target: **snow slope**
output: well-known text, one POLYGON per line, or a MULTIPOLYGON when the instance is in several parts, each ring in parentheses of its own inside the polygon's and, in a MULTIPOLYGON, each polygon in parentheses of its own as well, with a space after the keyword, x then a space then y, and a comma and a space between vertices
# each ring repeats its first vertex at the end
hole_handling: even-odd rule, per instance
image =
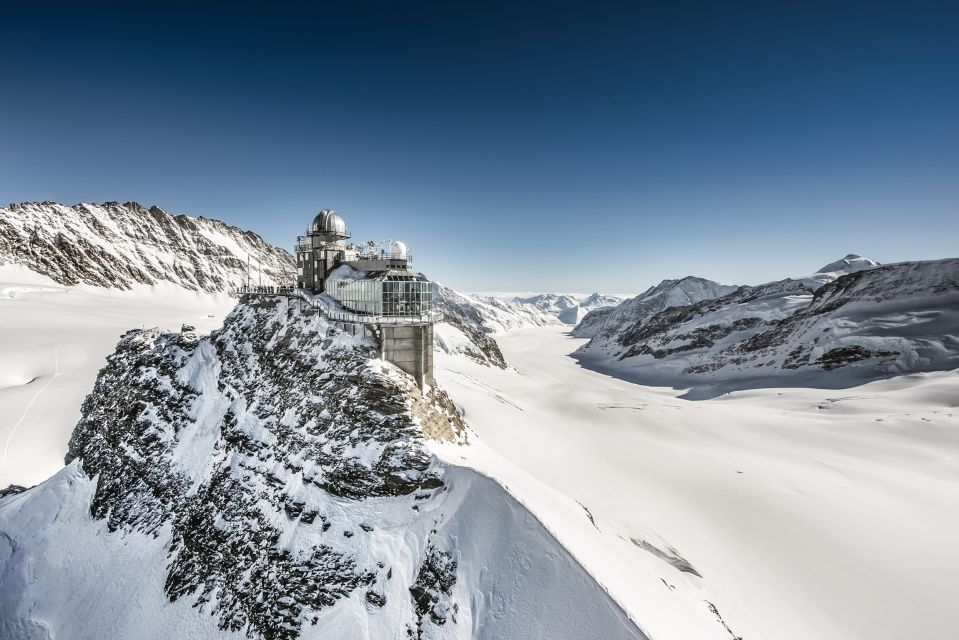
POLYGON ((614 306, 604 306, 592 310, 581 319, 572 332, 576 337, 592 337, 598 334, 613 335, 629 326, 644 322, 657 313, 669 307, 688 305, 722 296, 736 290, 735 286, 724 285, 705 279, 690 276, 677 280, 665 280, 636 297, 614 306))
MULTIPOLYGON (((378 527, 367 534, 354 523, 359 513, 347 513, 335 524, 352 528, 372 541, 374 562, 382 562, 394 571, 382 610, 358 595, 346 597, 317 616, 317 624, 303 627, 300 639, 407 638, 403 624, 415 615, 407 586, 415 579, 424 548, 456 548, 458 576, 451 598, 459 605, 456 623, 426 626, 423 638, 537 638, 548 639, 611 638, 645 638, 589 575, 533 516, 494 482, 464 467, 448 467, 444 477, 451 489, 413 513, 407 500, 398 505, 373 500, 362 517, 378 527)), ((112 532, 88 513, 96 485, 74 463, 32 491, 0 502, 0 522, 6 535, 0 541, 0 600, 6 607, 0 615, 0 636, 25 640, 67 637, 79 640, 114 638, 248 638, 248 634, 220 629, 208 606, 198 609, 187 599, 170 602, 164 592, 170 538, 165 531, 158 537, 132 532, 112 532)), ((305 546, 310 538, 298 530, 299 544, 305 546)))
POLYGON ((808 279, 813 289, 817 288, 847 274, 870 269, 881 266, 881 264, 871 259, 854 254, 848 254, 843 258, 828 264, 822 267, 808 279))
POLYGON ((30 486, 48 478, 62 467, 68 438, 79 417, 82 401, 92 388, 97 374, 120 338, 128 329, 155 326, 177 331, 184 324, 193 325, 203 332, 218 328, 236 301, 226 295, 189 291, 171 284, 142 285, 123 291, 88 286, 65 286, 19 266, 0 266, 0 488, 13 484, 30 486))
POLYGON ((207 332, 218 327, 235 302, 224 293, 248 278, 248 264, 252 281, 266 285, 293 281, 294 263, 290 254, 265 242, 257 235, 208 218, 169 214, 157 207, 147 209, 135 203, 78 204, 72 207, 48 202, 12 204, 0 210, 0 411, 0 488, 12 483, 29 486, 43 480, 61 468, 67 439, 79 416, 80 404, 121 335, 130 329, 151 326, 178 329, 185 323, 207 332))
POLYGON ((621 297, 595 293, 586 295, 549 293, 530 295, 461 293, 437 283, 434 290, 434 305, 445 314, 445 323, 438 325, 436 333, 436 348, 441 352, 464 355, 478 362, 502 368, 508 366, 493 336, 528 327, 566 324, 573 325, 588 312, 616 305, 622 301, 621 297))
POLYGON ((738 388, 785 385, 810 385, 825 388, 843 388, 881 377, 921 371, 949 370, 959 366, 959 259, 877 265, 858 262, 799 280, 783 280, 753 287, 741 287, 729 294, 683 306, 673 306, 625 325, 609 326, 576 352, 576 357, 587 366, 645 383, 693 388, 690 397, 705 397, 738 388))
MULTIPOLYGON (((681 399, 673 389, 641 386, 583 368, 568 356, 585 341, 567 336, 561 327, 544 327, 499 337, 513 370, 491 369, 445 355, 437 355, 438 376, 478 436, 463 461, 499 479, 533 511, 653 637, 670 638, 696 614, 676 612, 680 603, 699 608, 725 637, 795 640, 950 638, 959 624, 959 546, 959 392, 958 372, 916 374, 870 383, 842 393, 806 388, 758 389, 695 402, 681 399)), ((677 637, 708 637, 704 630, 686 630, 677 637)))
POLYGON ((604 294, 594 293, 586 295, 582 294, 569 294, 544 293, 528 296, 517 295, 507 299, 510 303, 526 306, 530 306, 550 315, 554 316, 564 324, 575 325, 587 314, 592 311, 616 306, 624 301, 622 297, 604 294))
POLYGON ((41 485, 0 499, 0 636, 25 639, 130 637, 253 638, 646 638, 626 614, 535 518, 494 482, 470 470, 442 462, 429 454, 426 437, 454 448, 465 443, 463 425, 444 392, 434 387, 422 395, 411 378, 375 356, 375 344, 337 330, 320 315, 302 313, 279 297, 239 305, 212 337, 144 329, 126 334, 87 399, 70 443, 69 465, 41 485))
POLYGON ((0 264, 20 264, 63 285, 86 284, 101 287, 123 289, 166 282, 194 291, 222 292, 243 283, 250 277, 253 283, 266 285, 287 284, 294 282, 295 265, 290 254, 265 242, 256 234, 211 219, 170 214, 158 207, 145 208, 135 202, 94 204, 82 203, 69 207, 51 202, 11 204, 9 208, 0 208, 0 264))
POLYGON ((433 291, 433 303, 435 308, 443 313, 443 322, 436 325, 434 331, 434 339, 435 349, 441 352, 464 355, 482 364, 505 368, 506 362, 493 335, 498 330, 503 330, 501 311, 471 297, 437 283, 433 291))

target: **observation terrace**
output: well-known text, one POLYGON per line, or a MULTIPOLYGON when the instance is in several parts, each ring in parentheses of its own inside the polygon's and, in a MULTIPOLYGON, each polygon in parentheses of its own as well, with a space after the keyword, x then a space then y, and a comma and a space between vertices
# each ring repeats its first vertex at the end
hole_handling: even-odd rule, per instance
POLYGON ((319 313, 333 321, 369 325, 410 326, 419 326, 432 324, 443 321, 443 312, 432 310, 416 314, 389 315, 359 312, 351 310, 339 304, 336 300, 325 294, 313 294, 307 291, 289 286, 275 286, 243 285, 229 291, 230 295, 238 298, 242 296, 285 297, 298 303, 301 311, 309 313, 319 313))

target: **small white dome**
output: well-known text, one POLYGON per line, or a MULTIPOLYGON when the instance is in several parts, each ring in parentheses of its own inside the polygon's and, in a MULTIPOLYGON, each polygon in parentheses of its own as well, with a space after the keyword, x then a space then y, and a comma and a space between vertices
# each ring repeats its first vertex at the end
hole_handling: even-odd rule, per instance
POLYGON ((407 247, 404 242, 399 241, 391 242, 390 249, 390 258, 395 259, 406 259, 408 251, 407 247))

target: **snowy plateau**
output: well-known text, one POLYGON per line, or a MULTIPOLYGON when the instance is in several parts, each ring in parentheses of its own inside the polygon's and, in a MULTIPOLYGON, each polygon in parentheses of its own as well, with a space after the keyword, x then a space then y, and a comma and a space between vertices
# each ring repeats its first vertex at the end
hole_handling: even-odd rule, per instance
POLYGON ((232 298, 227 291, 248 279, 268 285, 288 282, 295 268, 290 254, 226 223, 127 204, 23 203, 0 210, 0 639, 259 638, 826 639, 954 638, 959 618, 959 259, 882 265, 851 254, 808 275, 755 286, 725 285, 694 277, 666 281, 633 298, 596 294, 465 294, 437 285, 435 300, 447 320, 436 327, 436 384, 421 390, 398 368, 378 358, 373 340, 347 334, 320 314, 305 314, 283 297, 232 298))

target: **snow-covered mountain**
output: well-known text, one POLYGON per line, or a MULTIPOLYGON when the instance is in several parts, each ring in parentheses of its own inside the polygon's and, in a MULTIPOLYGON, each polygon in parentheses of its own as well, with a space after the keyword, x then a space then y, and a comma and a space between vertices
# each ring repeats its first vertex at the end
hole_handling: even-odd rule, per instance
POLYGON ((612 599, 527 510, 493 481, 473 471, 446 463, 431 454, 430 442, 463 443, 467 435, 459 414, 443 390, 433 386, 423 395, 410 377, 378 358, 374 344, 338 330, 320 315, 304 315, 282 298, 241 302, 214 335, 137 329, 126 334, 98 378, 71 439, 66 468, 39 486, 0 497, 0 637, 28 640, 65 637, 77 639, 170 637, 291 639, 296 638, 645 638, 612 599))
POLYGON ((556 318, 563 324, 575 325, 587 314, 592 311, 616 306, 623 301, 623 297, 597 293, 582 295, 546 293, 529 296, 514 296, 506 302, 523 307, 530 306, 543 313, 556 318))
MULTIPOLYGON (((62 285, 85 284, 104 289, 127 290, 136 286, 168 283, 191 291, 223 292, 247 281, 262 285, 290 284, 294 279, 295 265, 291 254, 262 240, 259 235, 207 218, 170 214, 158 207, 145 208, 135 202, 94 204, 82 203, 70 207, 51 202, 11 204, 9 208, 0 208, 0 265, 18 265, 62 285)), ((619 298, 597 294, 582 296, 545 294, 523 298, 459 294, 445 287, 437 287, 437 304, 449 317, 436 333, 437 348, 447 353, 460 353, 498 368, 507 366, 492 335, 523 327, 562 323, 573 324, 588 310, 619 303, 619 298)))
POLYGON ((447 323, 437 326, 436 347, 439 351, 452 354, 463 354, 478 362, 503 368, 507 364, 493 336, 531 327, 573 325, 589 313, 619 304, 624 298, 596 293, 585 295, 546 293, 527 296, 496 294, 461 293, 438 283, 434 290, 434 303, 445 315, 447 323))
POLYGON ((665 280, 636 297, 621 303, 617 306, 604 306, 591 311, 583 317, 571 333, 577 337, 592 337, 601 333, 614 335, 625 327, 643 322, 657 313, 669 307, 687 305, 721 296, 733 291, 738 287, 720 284, 709 280, 690 276, 677 280, 665 280))
POLYGON ((813 288, 823 285, 843 275, 873 268, 881 265, 877 262, 871 259, 853 254, 848 254, 843 258, 828 264, 818 269, 816 273, 811 276, 812 284, 813 288))
POLYGON ((499 317, 500 312, 471 297, 437 283, 434 287, 433 300, 435 307, 444 313, 444 322, 434 326, 434 341, 436 350, 444 353, 464 355, 482 364, 505 368, 507 364, 493 335, 499 325, 491 323, 491 319, 499 317))
POLYGON ((620 304, 625 298, 618 296, 598 293, 584 294, 543 293, 527 295, 508 293, 458 293, 460 301, 465 301, 477 308, 477 312, 487 330, 493 333, 506 333, 513 330, 540 326, 576 325, 577 320, 591 311, 620 304))
POLYGON ((576 354, 584 365, 615 372, 648 383, 699 387, 701 393, 772 384, 807 384, 824 387, 841 387, 884 376, 959 367, 959 342, 953 329, 959 325, 959 259, 882 265, 852 255, 826 266, 813 276, 740 287, 731 293, 680 306, 671 306, 630 323, 605 325, 576 354))
POLYGON ((51 202, 11 204, 9 208, 0 208, 0 264, 18 264, 65 285, 85 284, 99 287, 129 289, 137 285, 150 285, 166 281, 190 290, 211 292, 226 291, 250 279, 256 285, 290 284, 294 279, 295 268, 292 256, 284 250, 268 244, 256 234, 207 218, 170 214, 158 207, 145 208, 135 202, 94 204, 82 203, 70 207, 51 202))

